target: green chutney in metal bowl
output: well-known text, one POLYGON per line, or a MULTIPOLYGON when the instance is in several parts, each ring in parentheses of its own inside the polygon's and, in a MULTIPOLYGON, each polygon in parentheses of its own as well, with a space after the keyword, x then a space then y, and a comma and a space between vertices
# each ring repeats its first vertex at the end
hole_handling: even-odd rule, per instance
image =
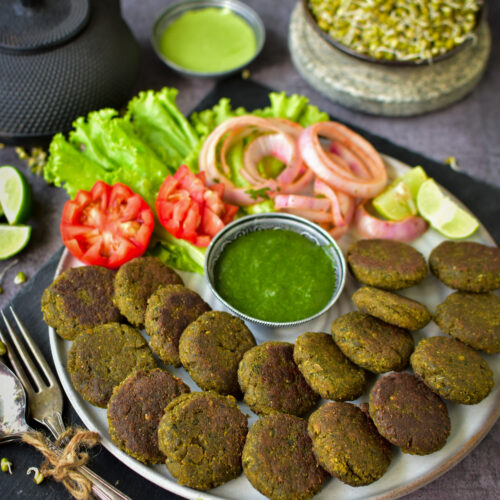
POLYGON ((319 227, 300 218, 281 214, 260 214, 256 216, 245 217, 234 222, 217 235, 207 253, 206 274, 213 292, 231 310, 245 319, 269 326, 287 326, 300 323, 316 317, 331 306, 340 293, 344 282, 345 268, 341 252, 333 239, 319 227))

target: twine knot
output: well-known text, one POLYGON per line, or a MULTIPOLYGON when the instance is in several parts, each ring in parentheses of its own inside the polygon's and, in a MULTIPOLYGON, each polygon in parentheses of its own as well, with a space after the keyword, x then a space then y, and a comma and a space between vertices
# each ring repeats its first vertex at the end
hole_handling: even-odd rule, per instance
POLYGON ((88 449, 99 443, 99 434, 83 429, 70 427, 56 440, 55 445, 40 432, 31 432, 23 434, 23 441, 31 445, 43 454, 45 459, 39 471, 46 477, 52 477, 57 481, 62 483, 73 497, 79 500, 87 500, 91 498, 92 486, 90 481, 77 469, 87 463, 89 459, 88 449))

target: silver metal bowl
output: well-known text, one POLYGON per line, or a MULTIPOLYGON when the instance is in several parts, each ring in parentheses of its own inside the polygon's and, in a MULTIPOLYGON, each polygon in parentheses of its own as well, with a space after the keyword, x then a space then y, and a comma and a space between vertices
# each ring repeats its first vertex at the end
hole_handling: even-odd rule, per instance
POLYGON ((295 326, 311 320, 325 313, 337 300, 340 296, 344 287, 346 275, 346 263, 341 250, 331 235, 317 225, 303 218, 288 214, 278 213, 264 213, 244 217, 236 220, 225 227, 213 238, 206 252, 204 267, 206 277, 211 291, 228 309, 241 318, 263 326, 275 328, 295 326), (284 229, 296 232, 304 236, 318 245, 324 247, 333 262, 336 276, 335 288, 331 297, 326 306, 313 315, 299 320, 288 322, 272 322, 253 317, 241 312, 220 296, 215 287, 214 280, 214 271, 216 263, 226 246, 239 237, 251 232, 266 229, 284 229))
POLYGON ((225 77, 242 69, 250 63, 258 56, 262 49, 265 41, 265 28, 263 23, 256 11, 244 3, 237 0, 184 0, 170 6, 160 14, 153 25, 151 37, 151 42, 157 55, 166 65, 180 73, 191 76, 216 78, 221 77, 225 77), (227 70, 216 72, 200 72, 192 70, 179 66, 164 56, 160 49, 161 36, 170 24, 188 11, 208 8, 211 7, 229 9, 246 21, 253 31, 255 36, 256 44, 256 49, 254 55, 249 60, 238 66, 227 70))

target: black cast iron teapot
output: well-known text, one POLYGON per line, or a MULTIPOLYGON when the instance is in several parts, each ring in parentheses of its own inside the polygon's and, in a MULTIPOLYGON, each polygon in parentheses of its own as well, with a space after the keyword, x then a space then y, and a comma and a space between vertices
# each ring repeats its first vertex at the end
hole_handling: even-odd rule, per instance
POLYGON ((56 133, 68 131, 74 119, 92 110, 107 107, 119 108, 130 96, 139 65, 139 46, 121 16, 119 0, 0 0, 0 142, 11 144, 31 144, 42 143, 56 133))

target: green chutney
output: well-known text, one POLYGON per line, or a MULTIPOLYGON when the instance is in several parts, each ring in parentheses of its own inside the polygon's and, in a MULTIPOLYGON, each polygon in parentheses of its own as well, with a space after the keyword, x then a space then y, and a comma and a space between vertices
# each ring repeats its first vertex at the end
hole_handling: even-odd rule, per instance
POLYGON ((254 231, 239 237, 225 247, 215 265, 214 272, 214 281, 215 289, 223 299, 244 314, 263 320, 273 322, 288 322, 300 320, 315 314, 325 307, 333 295, 336 278, 334 262, 325 249, 302 235, 289 230, 279 229, 268 229, 254 231))
POLYGON ((255 35, 250 25, 242 18, 229 9, 211 7, 188 11, 170 24, 161 36, 160 45, 160 51, 169 60, 178 66, 193 71, 209 73, 231 70, 249 61, 254 55, 257 49, 255 35))

